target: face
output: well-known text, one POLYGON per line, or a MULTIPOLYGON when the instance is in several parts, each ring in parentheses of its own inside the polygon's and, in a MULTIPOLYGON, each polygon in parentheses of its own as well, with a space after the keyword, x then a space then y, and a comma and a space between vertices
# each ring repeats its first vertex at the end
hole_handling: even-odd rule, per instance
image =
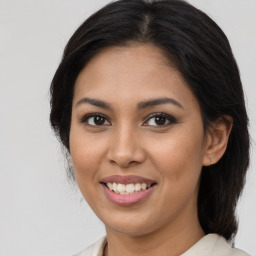
POLYGON ((199 181, 202 164, 205 153, 205 137, 199 105, 197 100, 180 74, 164 56, 163 52, 157 47, 146 44, 139 44, 126 47, 110 47, 103 50, 91 60, 80 73, 75 84, 70 135, 70 151, 74 168, 75 177, 82 194, 95 213, 105 223, 107 231, 118 232, 131 235, 142 235, 169 227, 174 230, 186 225, 194 225, 197 218, 197 200, 199 181))

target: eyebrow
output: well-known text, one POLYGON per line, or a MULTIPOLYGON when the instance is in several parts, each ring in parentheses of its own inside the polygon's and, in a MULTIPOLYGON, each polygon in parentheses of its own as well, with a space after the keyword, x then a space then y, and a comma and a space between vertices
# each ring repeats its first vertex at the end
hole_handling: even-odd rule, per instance
MULTIPOLYGON (((183 108, 183 106, 177 101, 171 98, 166 97, 164 98, 160 98, 152 99, 138 103, 137 107, 138 109, 142 109, 146 108, 163 104, 172 104, 178 107, 183 108)), ((103 101, 98 99, 94 99, 85 97, 85 98, 80 99, 76 104, 76 107, 82 104, 87 103, 102 108, 110 110, 112 109, 111 105, 103 101)))
POLYGON ((178 107, 183 108, 183 106, 177 101, 171 98, 165 97, 166 98, 161 98, 153 99, 142 102, 141 101, 138 105, 138 109, 142 109, 150 107, 159 105, 164 104, 172 104, 178 107))
POLYGON ((86 97, 81 99, 77 102, 76 107, 84 103, 88 103, 95 106, 106 109, 112 109, 112 107, 110 106, 111 105, 101 100, 97 99, 87 98, 86 97))

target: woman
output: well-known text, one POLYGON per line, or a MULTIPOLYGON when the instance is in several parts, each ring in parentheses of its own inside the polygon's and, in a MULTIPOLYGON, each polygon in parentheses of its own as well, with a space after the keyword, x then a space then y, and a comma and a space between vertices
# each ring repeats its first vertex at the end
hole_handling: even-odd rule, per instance
POLYGON ((76 181, 84 197, 95 213, 104 222, 107 236, 76 255, 102 255, 106 256, 125 255, 224 255, 249 255, 230 246, 237 231, 237 223, 235 215, 236 204, 242 190, 249 161, 249 147, 248 122, 239 72, 228 41, 221 29, 205 14, 184 1, 178 0, 147 1, 143 0, 121 0, 109 4, 88 18, 76 31, 66 46, 62 60, 53 79, 51 87, 51 124, 71 158, 73 168, 70 173, 76 181))

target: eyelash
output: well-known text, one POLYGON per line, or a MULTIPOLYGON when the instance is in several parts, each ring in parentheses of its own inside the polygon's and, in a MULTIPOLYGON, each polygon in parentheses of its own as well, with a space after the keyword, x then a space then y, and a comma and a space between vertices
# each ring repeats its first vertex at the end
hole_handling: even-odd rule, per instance
POLYGON ((162 112, 158 113, 155 113, 150 115, 146 117, 146 121, 143 124, 143 126, 147 126, 145 124, 147 121, 148 123, 150 119, 158 117, 163 118, 165 118, 165 122, 168 121, 168 124, 160 125, 155 125, 155 126, 160 128, 162 127, 166 127, 171 125, 177 123, 177 120, 172 116, 168 114, 164 113, 160 113, 162 112))
POLYGON ((89 126, 97 126, 99 127, 104 125, 92 125, 88 123, 88 120, 91 118, 99 117, 105 119, 105 121, 107 120, 110 124, 110 122, 106 116, 100 113, 92 113, 88 114, 82 117, 80 121, 81 123, 86 124, 89 126))
MULTIPOLYGON (((163 113, 155 113, 150 115, 145 118, 146 120, 143 124, 143 126, 153 126, 161 128, 162 127, 166 127, 171 125, 177 123, 177 121, 173 116, 163 113), (168 122, 168 124, 158 125, 148 125, 144 124, 147 123, 152 119, 158 117, 163 118, 165 118, 165 124, 167 120, 168 122)), ((111 124, 111 123, 106 116, 100 113, 91 113, 82 117, 80 121, 82 123, 92 127, 94 126, 97 127, 106 126, 110 126, 111 124), (89 124, 88 121, 91 118, 97 118, 95 117, 99 117, 104 119, 104 124, 106 121, 110 124, 104 125, 105 124, 100 125, 94 124, 96 125, 89 124)))

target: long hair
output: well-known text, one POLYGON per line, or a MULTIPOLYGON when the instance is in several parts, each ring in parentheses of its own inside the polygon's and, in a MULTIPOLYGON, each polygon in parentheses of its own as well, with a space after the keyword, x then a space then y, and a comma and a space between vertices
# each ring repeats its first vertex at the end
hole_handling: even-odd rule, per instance
POLYGON ((244 96, 238 68, 228 41, 224 33, 215 22, 204 13, 183 0, 161 0, 157 1, 137 0, 118 0, 107 5, 88 18, 76 31, 70 39, 64 51, 62 60, 53 78, 50 90, 51 94, 51 108, 50 121, 53 128, 65 148, 69 151, 69 138, 73 93, 75 80, 82 69, 90 59, 107 46, 127 46, 133 42, 150 43, 162 49, 170 60, 181 73, 197 99, 200 105, 205 130, 215 120, 224 115, 230 115, 233 119, 233 125, 226 151, 220 161, 209 167, 202 167, 202 171, 198 199, 198 214, 200 223, 205 233, 217 233, 230 240, 234 237, 237 231, 237 223, 235 212, 237 201, 243 188, 246 173, 249 162, 249 146, 248 119, 245 107, 244 96))

